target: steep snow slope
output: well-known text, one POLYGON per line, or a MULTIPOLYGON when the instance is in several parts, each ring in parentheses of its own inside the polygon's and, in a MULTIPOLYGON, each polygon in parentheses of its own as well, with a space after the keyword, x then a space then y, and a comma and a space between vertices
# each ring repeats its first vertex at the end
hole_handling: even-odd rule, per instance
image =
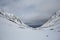
POLYGON ((52 16, 51 17, 46 23, 41 26, 41 28, 47 28, 55 25, 57 22, 58 21, 60 20, 60 10, 58 11, 52 16))
POLYGON ((27 25, 22 22, 21 19, 14 15, 4 11, 5 10, 0 10, 0 17, 6 18, 8 20, 19 25, 21 29, 22 28, 27 28, 27 25))
MULTIPOLYGON (((45 28, 40 30, 33 30, 25 28, 26 29, 20 29, 18 25, 4 18, 0 17, 0 40, 60 40, 60 31, 59 33, 60 25, 59 24, 54 24, 56 25, 49 28, 45 28)), ((60 24, 60 20, 58 21, 56 22, 58 23, 59 22, 60 24)))
POLYGON ((4 10, 1 9, 0 12, 0 17, 1 17, 5 18, 14 23, 18 24, 20 27, 21 28, 25 28, 38 29, 47 28, 53 26, 59 19, 60 21, 60 10, 58 11, 52 16, 51 17, 46 23, 41 26, 37 28, 33 28, 28 26, 29 25, 24 24, 21 19, 14 15, 4 11, 4 10))
MULTIPOLYGON (((51 21, 49 22, 54 22, 54 25, 50 27, 41 29, 42 30, 33 30, 28 28, 22 29, 18 28, 21 27, 15 23, 10 21, 5 18, 0 17, 0 40, 60 40, 60 18, 59 17, 55 18, 57 17, 53 17, 56 19, 53 19, 54 21, 49 20, 51 21), (57 21, 55 21, 55 20, 56 20, 57 21)), ((49 24, 50 26, 51 23, 50 24, 48 23, 47 25, 43 24, 46 26, 49 24)))

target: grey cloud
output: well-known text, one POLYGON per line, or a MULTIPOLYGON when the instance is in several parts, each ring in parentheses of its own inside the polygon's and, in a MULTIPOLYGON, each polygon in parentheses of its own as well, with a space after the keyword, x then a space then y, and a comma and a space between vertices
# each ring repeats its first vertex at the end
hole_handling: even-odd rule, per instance
POLYGON ((18 16, 22 16, 23 23, 24 22, 29 22, 32 23, 30 22, 34 23, 31 21, 34 21, 35 22, 42 19, 43 19, 45 18, 43 17, 48 18, 58 10, 60 9, 60 1, 58 0, 20 0, 18 1, 14 3, 15 2, 10 2, 10 4, 4 7, 3 8, 7 11, 13 13, 18 16), (35 21, 35 20, 36 20, 36 21, 35 21))

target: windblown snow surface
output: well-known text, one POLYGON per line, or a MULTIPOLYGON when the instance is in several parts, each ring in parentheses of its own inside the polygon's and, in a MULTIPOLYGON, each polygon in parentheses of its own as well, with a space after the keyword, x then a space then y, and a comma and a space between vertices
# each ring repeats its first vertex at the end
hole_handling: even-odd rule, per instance
MULTIPOLYGON (((21 26, 16 24, 16 23, 10 21, 5 18, 1 17, 0 18, 0 40, 60 40, 60 16, 58 15, 54 15, 49 19, 51 20, 48 20, 45 24, 38 28, 36 29, 38 30, 36 30, 29 28, 20 28, 21 26)), ((24 25, 23 24, 23 26, 24 26, 24 25)), ((27 27, 27 26, 26 25, 26 27, 27 27)))

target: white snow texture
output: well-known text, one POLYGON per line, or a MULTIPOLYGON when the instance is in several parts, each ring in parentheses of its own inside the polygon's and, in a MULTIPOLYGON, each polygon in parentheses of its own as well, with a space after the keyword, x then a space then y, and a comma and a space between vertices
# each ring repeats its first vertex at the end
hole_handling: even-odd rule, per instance
POLYGON ((14 15, 7 12, 1 11, 0 12, 0 40, 60 40, 60 11, 56 12, 47 22, 40 27, 36 28, 32 28, 22 22, 22 20, 21 20, 17 17, 14 15), (35 29, 37 30, 34 30, 35 29))

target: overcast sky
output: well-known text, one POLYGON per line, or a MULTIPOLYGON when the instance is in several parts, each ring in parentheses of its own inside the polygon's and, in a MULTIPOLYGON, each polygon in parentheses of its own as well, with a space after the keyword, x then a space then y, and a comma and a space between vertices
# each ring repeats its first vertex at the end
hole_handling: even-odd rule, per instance
POLYGON ((40 24, 40 21, 40 20, 47 19, 58 10, 60 9, 60 0, 0 0, 0 8, 2 8, 7 11, 11 13, 13 13, 22 19, 23 22, 33 24, 40 24), (38 21, 39 23, 37 23, 38 21))

